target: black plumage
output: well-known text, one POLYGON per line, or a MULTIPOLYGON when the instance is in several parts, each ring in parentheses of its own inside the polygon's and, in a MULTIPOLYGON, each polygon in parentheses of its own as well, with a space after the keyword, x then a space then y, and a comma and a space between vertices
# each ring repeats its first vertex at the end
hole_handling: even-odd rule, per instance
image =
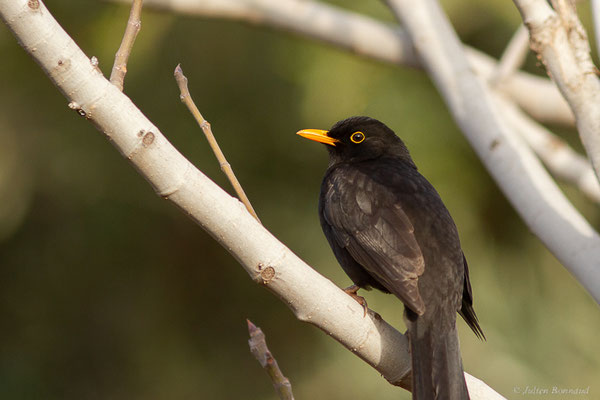
POLYGON ((413 399, 467 399, 468 395, 464 379, 455 322, 458 311, 479 338, 483 334, 472 306, 473 302, 466 260, 462 252, 456 227, 449 213, 435 189, 418 171, 404 143, 383 123, 369 117, 354 117, 336 123, 330 131, 306 130, 298 132, 302 136, 327 144, 330 160, 322 183, 319 204, 320 221, 326 237, 337 259, 354 284, 362 288, 374 288, 393 294, 403 302, 412 356, 413 374, 413 399))

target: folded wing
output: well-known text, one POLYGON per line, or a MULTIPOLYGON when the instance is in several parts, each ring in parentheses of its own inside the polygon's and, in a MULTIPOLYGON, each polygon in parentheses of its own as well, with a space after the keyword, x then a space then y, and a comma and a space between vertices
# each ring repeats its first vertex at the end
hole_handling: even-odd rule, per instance
POLYGON ((422 253, 414 234, 414 227, 402 207, 398 198, 389 188, 374 181, 368 176, 355 169, 349 169, 341 173, 332 174, 324 184, 323 217, 328 225, 337 244, 347 250, 354 260, 362 266, 368 273, 388 290, 402 300, 404 304, 417 314, 422 315, 426 309, 418 289, 418 277, 424 272, 424 261, 422 253))

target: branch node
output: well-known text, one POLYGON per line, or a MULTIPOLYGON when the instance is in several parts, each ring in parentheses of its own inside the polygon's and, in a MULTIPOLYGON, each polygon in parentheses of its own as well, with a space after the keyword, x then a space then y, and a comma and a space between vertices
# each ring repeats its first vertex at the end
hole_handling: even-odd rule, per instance
POLYGON ((267 284, 274 278, 276 274, 275 269, 271 266, 267 266, 269 267, 264 268, 261 272, 262 283, 266 285, 267 284))
POLYGON ((88 118, 88 115, 85 110, 83 110, 82 106, 77 103, 72 101, 73 102, 68 103, 68 107, 76 112, 81 116, 85 118, 88 118))
POLYGON ((147 147, 151 145, 154 142, 155 136, 153 132, 149 131, 143 135, 142 141, 142 145, 145 147, 147 147))

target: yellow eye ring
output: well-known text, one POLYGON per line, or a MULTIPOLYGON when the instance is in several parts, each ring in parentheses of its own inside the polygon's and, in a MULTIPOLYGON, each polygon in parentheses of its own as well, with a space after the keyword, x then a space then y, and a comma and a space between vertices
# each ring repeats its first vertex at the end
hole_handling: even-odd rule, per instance
POLYGON ((364 141, 365 140, 365 136, 362 132, 358 131, 356 132, 355 132, 350 136, 350 140, 354 143, 358 144, 364 141))

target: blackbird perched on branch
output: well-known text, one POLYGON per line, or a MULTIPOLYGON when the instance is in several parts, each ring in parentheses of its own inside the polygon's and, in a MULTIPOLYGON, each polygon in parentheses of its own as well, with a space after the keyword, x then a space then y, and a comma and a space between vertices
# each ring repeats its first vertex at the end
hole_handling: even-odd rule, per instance
POLYGON ((479 338, 484 337, 473 308, 473 299, 466 260, 463 254, 455 224, 435 189, 418 171, 404 143, 393 131, 380 121, 367 117, 353 117, 338 122, 328 131, 312 129, 300 130, 298 135, 325 144, 329 152, 329 165, 322 183, 319 201, 319 215, 323 231, 339 263, 356 286, 367 289, 372 287, 394 295, 404 303, 404 312, 412 359, 412 387, 413 399, 425 400, 442 399, 469 399, 464 377, 456 327, 456 312, 460 314, 479 338))

